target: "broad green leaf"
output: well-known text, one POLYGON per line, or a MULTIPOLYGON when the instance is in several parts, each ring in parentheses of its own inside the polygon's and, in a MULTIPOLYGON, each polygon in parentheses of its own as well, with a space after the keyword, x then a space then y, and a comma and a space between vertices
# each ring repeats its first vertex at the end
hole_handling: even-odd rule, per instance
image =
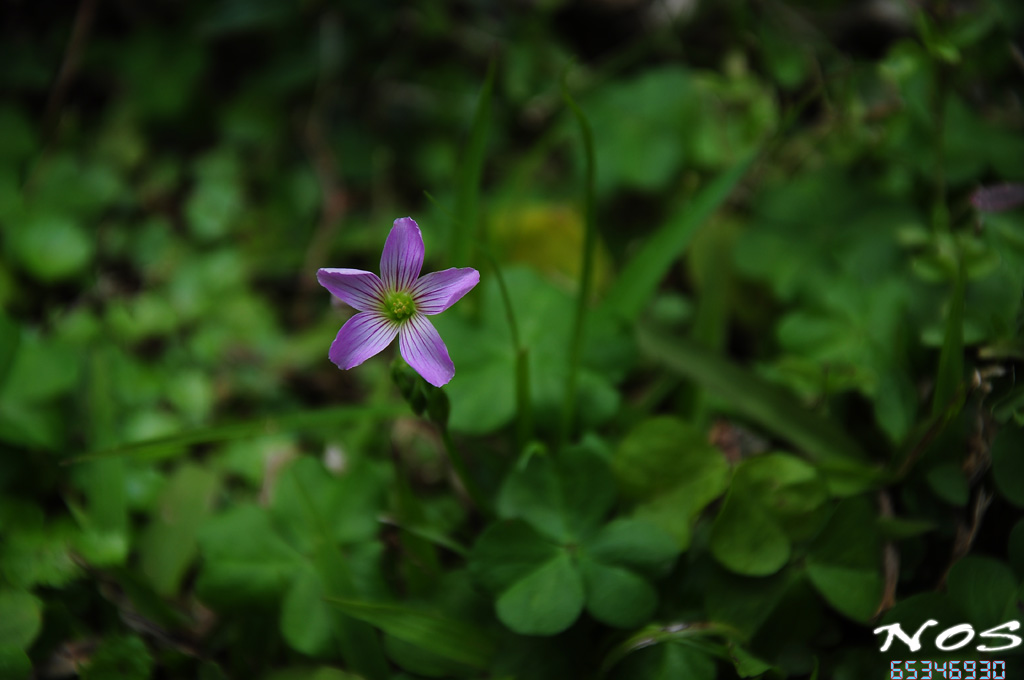
POLYGON ((689 424, 671 417, 656 417, 642 422, 632 429, 621 442, 612 461, 614 471, 625 494, 640 501, 634 516, 654 523, 671 534, 682 549, 689 545, 691 526, 697 514, 727 488, 730 467, 721 452, 707 442, 706 437, 689 424))
POLYGON ((828 523, 811 546, 806 562, 807 574, 814 586, 830 605, 843 614, 864 623, 875 615, 882 593, 883 583, 881 571, 881 540, 876 521, 876 513, 868 499, 859 497, 844 500, 839 503, 828 523))
POLYGON ((993 558, 973 555, 969 555, 954 564, 950 569, 947 580, 948 595, 967 615, 970 623, 980 630, 988 629, 1015 618, 1018 611, 1018 580, 1008 565, 993 558))
POLYGON ((945 462, 931 467, 925 475, 929 486, 940 498, 953 505, 960 507, 965 506, 968 501, 970 491, 968 485, 968 481, 965 477, 960 465, 952 462, 945 462))
POLYGON ((19 526, 13 523, 10 532, 0 544, 0 573, 7 582, 16 587, 27 588, 38 585, 60 588, 80 576, 82 571, 72 555, 73 543, 79 533, 64 521, 46 526, 19 526))
POLYGON ((278 536, 266 511, 251 505, 240 505, 205 521, 196 534, 204 560, 197 584, 197 590, 204 601, 212 605, 227 607, 271 601, 285 592, 297 570, 303 567, 302 556, 278 536))
POLYGON ((1010 534, 1007 551, 1010 563, 1018 577, 1024 579, 1024 518, 1015 524, 1010 534))
POLYGON ((679 548, 672 536, 656 525, 646 521, 620 518, 613 521, 605 526, 582 546, 586 555, 603 564, 620 565, 655 577, 664 575, 670 570, 675 559, 679 552, 679 548))
MULTIPOLYGON (((490 433, 512 421, 516 411, 515 382, 517 371, 517 352, 510 339, 510 332, 500 289, 493 276, 481 281, 477 295, 480 307, 478 324, 452 311, 430 318, 447 345, 461 377, 445 387, 451 401, 450 426, 452 430, 473 434, 490 433)), ((517 315, 520 342, 527 349, 533 414, 538 426, 555 427, 565 395, 567 356, 574 310, 572 298, 530 269, 508 267, 502 271, 512 305, 517 315)), ((624 375, 632 359, 632 350, 626 336, 607 317, 591 314, 584 340, 583 365, 578 383, 581 422, 587 428, 614 416, 621 396, 611 385, 624 375)))
POLYGON ((627 263, 603 302, 603 309, 615 316, 630 322, 635 321, 654 294, 660 283, 674 263, 681 257, 696 231, 727 198, 735 187, 744 176, 752 161, 752 157, 721 173, 688 202, 673 209, 670 219, 653 234, 627 263))
POLYGON ((17 355, 21 339, 21 326, 0 312, 0 390, 2 390, 8 377, 11 368, 17 355))
POLYGON ((805 461, 784 453, 770 453, 749 458, 738 465, 732 482, 734 490, 765 509, 779 524, 791 539, 796 540, 807 538, 819 529, 824 518, 817 511, 827 499, 827 489, 817 470, 805 461))
POLYGON ((28 591, 5 588, 0 590, 0 648, 13 647, 24 649, 30 645, 39 633, 42 625, 42 603, 28 591))
POLYGON ((586 609, 596 619, 608 625, 621 628, 634 628, 646 622, 652 615, 657 604, 657 594, 650 583, 633 572, 621 567, 611 566, 589 559, 581 559, 579 566, 586 592, 586 609))
POLYGON ((503 591, 535 569, 537 565, 551 560, 560 552, 557 545, 541 537, 531 526, 520 520, 497 522, 484 532, 471 551, 469 564, 471 573, 484 587, 496 592, 503 591))
POLYGON ((554 635, 568 628, 578 617, 583 608, 585 594, 583 582, 568 553, 560 549, 550 560, 538 565, 528 574, 517 581, 499 596, 496 602, 496 611, 500 620, 514 632, 525 635, 554 635))
POLYGON ((728 464, 720 451, 707 442, 707 437, 687 422, 668 416, 660 416, 645 420, 633 427, 621 441, 613 459, 613 469, 624 493, 633 498, 642 499, 674 490, 682 486, 690 486, 693 493, 697 496, 691 509, 695 511, 714 498, 704 489, 718 486, 720 478, 727 476, 728 464), (687 484, 696 478, 697 483, 687 484))
POLYGON ((81 680, 148 680, 153 672, 154 661, 145 643, 139 637, 127 635, 116 635, 104 638, 80 673, 81 680))
POLYGON ((383 470, 368 460, 356 461, 338 477, 328 472, 320 460, 306 456, 292 462, 282 473, 278 481, 271 509, 281 535, 300 551, 312 553, 322 531, 327 534, 326 539, 337 544, 348 544, 372 539, 378 531, 377 515, 382 505, 384 489, 383 470))
POLYGON ((630 80, 610 83, 592 93, 582 103, 592 121, 595 138, 596 186, 599 193, 605 194, 620 184, 639 189, 654 190, 663 186, 677 169, 684 157, 687 136, 697 113, 690 72, 678 67, 666 67, 647 71, 630 80))
POLYGON ((695 645, 678 642, 665 642, 649 647, 643 648, 625 658, 619 665, 614 677, 624 680, 678 680, 682 678, 689 680, 714 680, 717 676, 715 661, 710 655, 695 645))
POLYGON ((763 507, 746 499, 742 494, 734 489, 730 492, 712 525, 710 546, 712 554, 723 565, 735 573, 750 576, 763 576, 775 573, 785 565, 789 558, 791 549, 789 540, 777 522, 767 514, 763 507))
POLYGON ((276 670, 266 675, 262 676, 262 680, 363 680, 358 676, 339 669, 327 666, 320 667, 306 667, 290 668, 282 670, 276 670))
POLYGON ((162 494, 152 522, 139 541, 140 566, 158 593, 168 597, 176 593, 181 579, 197 552, 196 533, 208 516, 218 484, 217 476, 205 468, 190 464, 186 464, 177 470, 169 480, 162 494))
POLYGON ((34 211, 25 222, 10 232, 11 244, 21 264, 32 276, 46 283, 56 282, 74 277, 82 273, 92 259, 95 248, 95 242, 81 225, 63 214, 34 211))
POLYGON ((479 626, 448 617, 439 613, 405 605, 329 598, 330 604, 340 609, 348 615, 366 622, 394 637, 445 659, 479 670, 486 669, 495 650, 495 643, 479 626))
POLYGON ((784 390, 681 338, 669 338, 653 330, 642 328, 639 334, 640 345, 670 370, 693 380, 728 403, 735 411, 755 421, 763 427, 789 440, 813 460, 819 461, 832 493, 849 494, 880 481, 880 471, 864 462, 865 456, 858 444, 833 422, 799 407, 784 390))
POLYGON ((1008 424, 998 432, 992 444, 991 450, 994 482, 1001 495, 1014 505, 1018 507, 1024 507, 1024 456, 1020 455, 1024 447, 1024 429, 1016 425, 1008 424))
POLYGON ((788 568, 768 576, 751 577, 739 575, 717 567, 712 573, 704 590, 705 606, 710 620, 726 625, 740 632, 745 639, 754 635, 782 599, 786 591, 794 582, 794 569, 788 568))
POLYGON ((7 680, 19 680, 32 677, 32 662, 25 651, 20 646, 10 645, 4 645, 0 644, 0 678, 7 680))
POLYGON ((330 652, 334 632, 329 609, 325 601, 326 594, 320 579, 313 569, 306 567, 298 571, 282 602, 280 625, 281 634, 292 648, 309 656, 315 657, 324 655, 330 652))
POLYGON ((615 497, 614 484, 606 462, 603 458, 584 447, 565 448, 558 456, 535 457, 530 459, 525 469, 517 469, 508 475, 499 493, 496 508, 501 517, 510 519, 521 518, 552 539, 563 543, 582 539, 597 528, 610 509, 615 497))

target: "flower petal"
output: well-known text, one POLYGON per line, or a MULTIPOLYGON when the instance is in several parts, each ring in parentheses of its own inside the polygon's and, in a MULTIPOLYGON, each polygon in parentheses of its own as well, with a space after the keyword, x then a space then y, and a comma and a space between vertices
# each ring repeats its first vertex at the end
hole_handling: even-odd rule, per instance
POLYGON ((349 369, 359 365, 380 352, 390 344, 398 332, 398 328, 396 324, 378 312, 362 312, 352 317, 342 326, 330 348, 329 359, 341 369, 349 369))
POLYGON ((446 270, 430 273, 422 277, 416 282, 412 292, 418 311, 426 315, 433 315, 444 311, 460 299, 479 282, 479 272, 472 268, 451 268, 446 270))
POLYGON ((425 250, 420 230, 416 222, 410 217, 396 219, 384 247, 381 259, 381 277, 388 290, 409 290, 416 281, 422 268, 425 250))
POLYGON ((359 311, 374 311, 380 308, 384 297, 384 285, 378 276, 371 272, 356 269, 334 268, 322 268, 317 271, 317 279, 319 283, 333 294, 351 306, 359 311))
POLYGON ((433 325, 422 315, 416 314, 403 324, 399 332, 400 351, 403 359, 428 382, 436 387, 440 387, 448 383, 454 375, 455 368, 444 343, 433 325))

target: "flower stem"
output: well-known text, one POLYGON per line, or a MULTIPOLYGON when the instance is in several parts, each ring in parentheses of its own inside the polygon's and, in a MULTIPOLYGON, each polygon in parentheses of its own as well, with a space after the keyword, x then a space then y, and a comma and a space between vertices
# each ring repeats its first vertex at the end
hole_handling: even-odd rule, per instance
POLYGON ((588 120, 569 93, 567 82, 567 68, 562 77, 562 95, 577 121, 582 136, 585 158, 584 206, 585 230, 580 278, 576 310, 574 318, 569 350, 569 362, 559 441, 559 449, 567 443, 573 428, 579 367, 581 360, 583 337, 592 282, 592 274, 596 235, 594 200, 594 188, 595 170, 593 136, 588 120))
POLYGON ((508 288, 496 259, 493 255, 482 243, 477 246, 484 255, 493 269, 509 325, 515 352, 515 381, 517 412, 517 450, 522 451, 532 437, 532 416, 529 375, 529 349, 522 343, 514 310, 508 288))
POLYGON ((464 459, 455 444, 447 426, 440 426, 440 430, 443 442, 454 472, 472 501, 485 516, 490 517, 494 515, 489 502, 470 475, 464 459))

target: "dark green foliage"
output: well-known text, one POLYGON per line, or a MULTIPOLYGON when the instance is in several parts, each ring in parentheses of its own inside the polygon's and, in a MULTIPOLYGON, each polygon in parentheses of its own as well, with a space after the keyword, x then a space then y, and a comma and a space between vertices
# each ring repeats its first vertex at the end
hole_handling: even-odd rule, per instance
POLYGON ((882 677, 891 659, 1005 659, 1016 678, 1024 648, 981 653, 982 632, 1021 618, 1024 564, 1024 266, 1024 153, 1020 45, 1024 11, 1015 0, 898 3, 788 2, 672 2, 362 3, 249 1, 146 3, 84 1, 0 5, 0 416, 0 680, 32 677, 344 680, 620 678, 634 680, 882 677), (480 285, 434 321, 458 372, 444 389, 430 386, 391 349, 346 372, 327 361, 328 346, 351 312, 315 283, 320 266, 375 270, 393 219, 412 214, 423 228, 428 272, 454 265, 479 269, 480 285), (885 654, 875 628, 897 623, 910 635, 932 618, 914 655, 898 639, 885 654), (961 650, 939 650, 936 635, 967 623, 977 636, 961 650))

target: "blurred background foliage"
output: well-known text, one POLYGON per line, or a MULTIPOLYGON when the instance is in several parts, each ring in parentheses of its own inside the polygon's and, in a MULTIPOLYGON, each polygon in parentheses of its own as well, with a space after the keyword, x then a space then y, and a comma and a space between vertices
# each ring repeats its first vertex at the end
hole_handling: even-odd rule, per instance
MULTIPOLYGON (((433 3, 236 0, 167 2, 6 0, 0 7, 0 677, 57 678, 584 678, 882 677, 875 624, 972 623, 978 632, 1019 616, 1024 570, 1024 391, 1014 377, 1024 353, 1021 306, 1024 267, 1024 6, 1014 0, 839 1, 552 0, 512 3, 460 0, 433 3), (448 417, 413 418, 381 357, 346 373, 327 362, 327 348, 347 314, 314 280, 320 265, 374 269, 392 220, 411 213, 423 227, 429 267, 477 266, 483 281, 463 304, 435 320, 456 364, 448 417), (597 232, 581 358, 570 349, 587 229, 597 232), (562 100, 562 79, 593 129, 593 222, 583 195, 588 171, 576 122, 562 100), (492 507, 474 507, 449 470, 447 447, 458 446, 492 507), (557 444, 567 381, 576 386, 569 441, 557 444), (516 371, 528 366, 527 403, 516 371)), ((966 658, 975 648, 941 653, 927 639, 920 658, 966 658)))

